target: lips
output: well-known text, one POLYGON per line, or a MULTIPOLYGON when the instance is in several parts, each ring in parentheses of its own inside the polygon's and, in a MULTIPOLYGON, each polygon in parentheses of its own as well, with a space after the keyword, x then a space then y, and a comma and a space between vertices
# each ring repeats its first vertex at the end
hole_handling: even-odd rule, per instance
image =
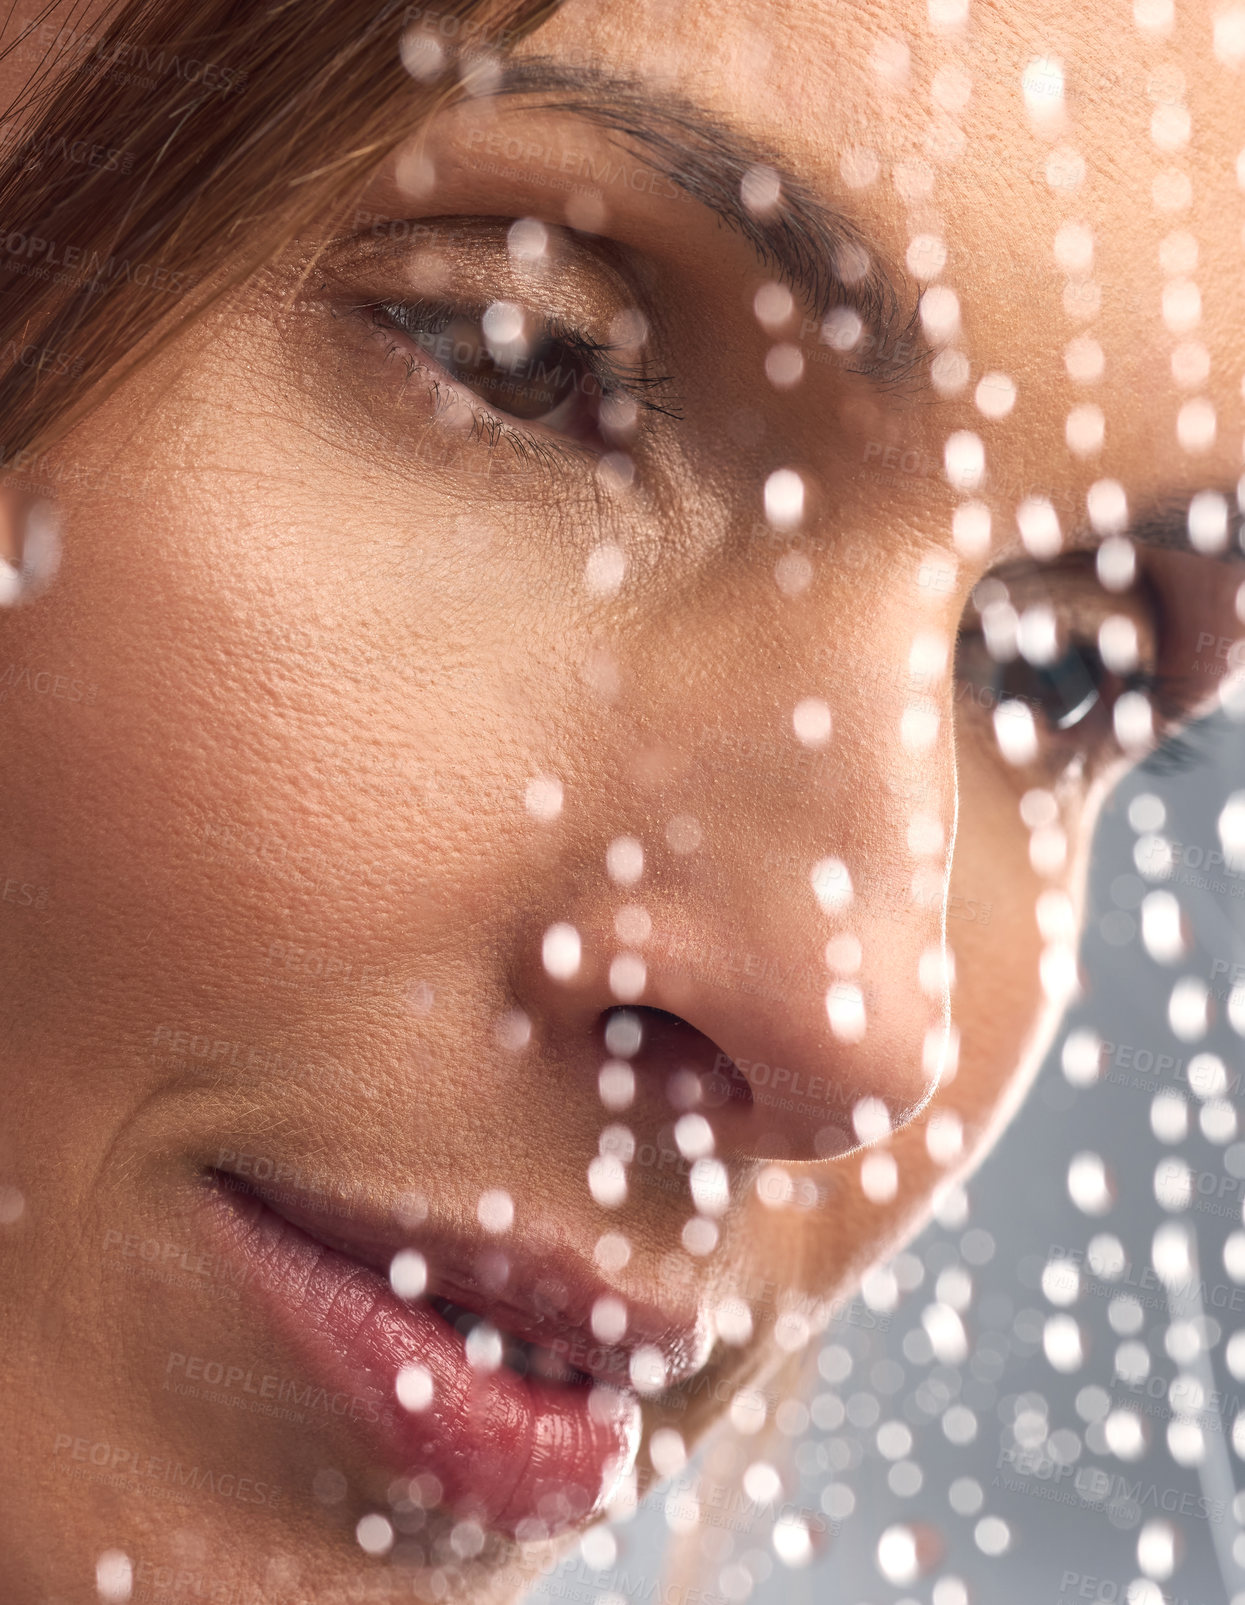
POLYGON ((209 1199, 212 1222, 229 1252, 247 1265, 246 1286, 267 1303, 270 1319, 315 1377, 355 1394, 351 1430, 370 1435, 370 1453, 417 1490, 420 1501, 504 1534, 534 1539, 578 1523, 602 1509, 634 1463, 640 1432, 639 1395, 679 1384, 708 1357, 696 1321, 630 1301, 624 1303, 578 1257, 563 1250, 543 1253, 430 1225, 407 1232, 382 1219, 340 1218, 304 1200, 252 1191, 233 1177, 217 1173, 209 1199), (397 1297, 387 1275, 395 1255, 413 1249, 427 1268, 427 1285, 414 1301, 397 1297))

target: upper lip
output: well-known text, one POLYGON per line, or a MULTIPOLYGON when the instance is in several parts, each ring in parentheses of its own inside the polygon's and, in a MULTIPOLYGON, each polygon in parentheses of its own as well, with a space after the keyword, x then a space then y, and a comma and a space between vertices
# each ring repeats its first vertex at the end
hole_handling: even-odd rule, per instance
POLYGON ((573 1248, 525 1243, 513 1232, 501 1237, 464 1233, 432 1218, 410 1229, 353 1204, 347 1217, 282 1191, 270 1191, 228 1171, 216 1171, 216 1178, 255 1200, 328 1249, 343 1254, 387 1279, 394 1256, 404 1249, 416 1249, 428 1263, 428 1281, 423 1299, 441 1298, 484 1318, 503 1335, 554 1351, 572 1367, 609 1386, 631 1388, 631 1358, 641 1349, 657 1350, 664 1364, 665 1380, 663 1392, 686 1381, 705 1366, 711 1345, 705 1321, 692 1310, 658 1306, 606 1282, 573 1248), (608 1295, 626 1306, 627 1330, 615 1343, 595 1338, 591 1323, 594 1304, 608 1295), (488 1268, 497 1264, 501 1255, 509 1265, 504 1287, 489 1285, 488 1268))

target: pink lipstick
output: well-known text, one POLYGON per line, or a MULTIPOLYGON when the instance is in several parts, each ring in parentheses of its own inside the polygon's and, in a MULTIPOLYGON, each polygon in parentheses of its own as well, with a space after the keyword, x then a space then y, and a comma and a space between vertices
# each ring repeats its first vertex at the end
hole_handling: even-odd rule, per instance
POLYGON ((658 1393, 689 1376, 707 1358, 696 1322, 620 1300, 587 1265, 565 1250, 540 1255, 463 1237, 431 1224, 412 1233, 386 1221, 342 1220, 303 1202, 243 1190, 235 1178, 217 1173, 210 1199, 210 1218, 229 1251, 248 1265, 247 1288, 266 1300, 272 1321, 312 1373, 373 1402, 349 1428, 371 1434, 370 1450, 390 1472, 412 1479, 422 1502, 501 1533, 536 1539, 599 1513, 634 1463, 640 1435, 639 1396, 658 1393))

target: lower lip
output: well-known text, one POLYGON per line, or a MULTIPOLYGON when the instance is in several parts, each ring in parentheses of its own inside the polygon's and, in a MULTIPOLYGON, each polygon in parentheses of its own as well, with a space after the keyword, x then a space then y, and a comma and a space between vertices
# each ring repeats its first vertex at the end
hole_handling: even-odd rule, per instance
POLYGON ((605 1388, 550 1383, 503 1368, 483 1376, 468 1363, 463 1337, 428 1307, 402 1303, 377 1272, 316 1241, 255 1199, 214 1194, 216 1224, 248 1267, 247 1285, 268 1298, 278 1330, 305 1356, 311 1372, 334 1379, 335 1392, 354 1395, 350 1416, 362 1432, 370 1432, 386 1464, 415 1480, 425 1502, 501 1533, 528 1538, 574 1526, 598 1512, 634 1462, 639 1436, 639 1411, 634 1397, 605 1388), (432 1400, 422 1411, 408 1412, 396 1399, 397 1374, 407 1365, 421 1366, 431 1378, 432 1400))

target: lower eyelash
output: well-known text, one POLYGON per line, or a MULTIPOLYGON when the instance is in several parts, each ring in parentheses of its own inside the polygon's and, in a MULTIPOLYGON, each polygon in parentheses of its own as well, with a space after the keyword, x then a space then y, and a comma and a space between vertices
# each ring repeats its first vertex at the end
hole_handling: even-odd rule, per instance
POLYGON ((1179 676, 1157 672, 1144 678, 1144 682, 1136 687, 1148 696, 1155 712, 1159 743, 1155 750, 1138 766, 1147 773, 1165 775, 1181 772, 1208 758, 1211 752, 1207 734, 1198 720, 1188 725, 1191 708, 1198 699, 1190 696, 1186 680, 1179 676), (1170 733, 1163 735, 1164 726, 1170 733))

